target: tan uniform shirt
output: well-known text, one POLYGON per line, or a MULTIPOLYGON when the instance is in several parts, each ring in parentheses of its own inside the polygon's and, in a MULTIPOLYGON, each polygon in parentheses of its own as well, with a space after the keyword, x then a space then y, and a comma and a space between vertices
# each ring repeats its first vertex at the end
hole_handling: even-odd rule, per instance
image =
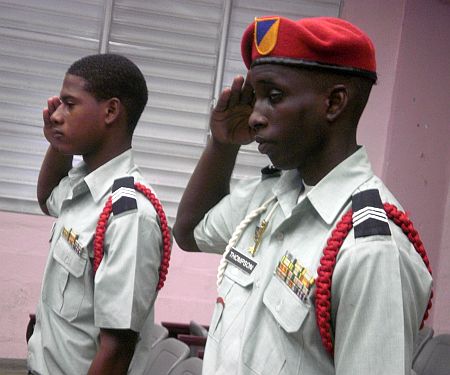
POLYGON ((410 374, 413 342, 426 308, 431 288, 431 278, 421 258, 397 226, 389 221, 392 235, 355 238, 353 229, 341 247, 332 281, 332 323, 335 349, 334 360, 322 345, 315 317, 315 283, 306 291, 297 293, 277 276, 277 267, 286 254, 304 267, 308 274, 315 278, 325 244, 337 222, 351 205, 351 196, 358 191, 375 188, 379 190, 383 202, 399 204, 379 179, 373 175, 365 150, 361 148, 333 170, 306 194, 306 198, 297 203, 302 186, 301 178, 296 170, 285 171, 281 176, 270 176, 261 180, 243 181, 204 217, 195 230, 196 243, 203 252, 223 252, 234 230, 245 216, 273 195, 279 204, 270 220, 258 250, 253 258, 246 250, 254 243, 255 227, 268 211, 251 222, 234 248, 257 263, 250 275, 230 262, 218 291, 219 298, 213 314, 205 353, 203 374, 208 375, 236 374, 241 375, 321 375, 382 374, 399 375, 410 374))
MULTIPOLYGON (((110 216, 106 232, 103 260, 94 278, 92 266, 94 236, 97 222, 116 178, 134 175, 135 181, 145 183, 140 172, 134 163, 131 150, 130 149, 87 175, 84 163, 72 169, 54 190, 46 203, 51 215, 57 218, 51 234, 49 255, 45 269, 40 300, 38 305, 36 326, 28 345, 28 369, 43 375, 75 375, 86 374, 99 347, 98 337, 100 328, 129 329, 140 332, 153 325, 153 312, 161 253, 162 240, 156 212, 145 196, 136 191, 137 209, 110 216)), ((131 366, 131 373, 142 374, 148 348, 145 337, 140 337, 131 366)))

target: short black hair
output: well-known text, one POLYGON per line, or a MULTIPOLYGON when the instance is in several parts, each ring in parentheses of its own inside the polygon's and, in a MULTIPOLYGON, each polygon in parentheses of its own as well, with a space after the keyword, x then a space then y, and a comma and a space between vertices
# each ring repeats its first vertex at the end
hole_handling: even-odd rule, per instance
POLYGON ((86 82, 85 90, 92 94, 98 100, 106 100, 115 97, 117 97, 125 107, 130 134, 132 134, 145 107, 148 99, 148 92, 145 79, 139 68, 129 59, 121 55, 120 54, 98 54, 86 56, 74 62, 69 68, 66 73, 83 78, 86 82))

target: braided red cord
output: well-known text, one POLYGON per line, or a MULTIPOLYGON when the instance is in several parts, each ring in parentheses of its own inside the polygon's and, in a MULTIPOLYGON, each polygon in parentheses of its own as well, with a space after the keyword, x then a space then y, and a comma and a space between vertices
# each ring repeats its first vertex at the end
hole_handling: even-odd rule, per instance
POLYGON ((318 275, 316 281, 316 296, 315 294, 316 319, 323 344, 325 348, 329 353, 333 354, 333 345, 331 335, 331 287, 332 275, 335 267, 337 255, 342 244, 353 226, 352 219, 352 210, 350 209, 342 218, 333 231, 328 241, 323 253, 318 270, 318 275))
MULTIPOLYGON (((425 249, 419 235, 412 222, 404 212, 398 210, 396 206, 385 202, 384 207, 388 217, 397 225, 401 228, 403 232, 408 238, 413 245, 417 252, 421 255, 422 259, 428 270, 431 276, 432 272, 428 257, 425 249)), ((431 291, 430 297, 420 328, 423 328, 424 322, 429 316, 429 312, 432 306, 433 291, 431 291)))
MULTIPOLYGON (((160 221, 160 225, 162 236, 163 248, 161 264, 159 270, 159 279, 156 290, 160 290, 164 285, 167 276, 171 254, 171 246, 170 231, 165 213, 161 204, 159 201, 150 189, 139 183, 135 183, 135 188, 146 196, 150 201, 154 207, 160 221)), ((103 250, 104 240, 107 222, 112 210, 112 199, 109 197, 101 214, 97 224, 94 242, 94 275, 97 270, 103 257, 103 250)))
POLYGON ((100 263, 103 258, 103 247, 106 228, 107 223, 112 210, 112 199, 113 198, 109 197, 105 205, 103 210, 97 223, 96 231, 94 241, 94 259, 93 266, 94 276, 100 264, 100 263))
MULTIPOLYGON (((336 263, 337 256, 341 246, 353 226, 352 219, 352 210, 350 209, 342 218, 333 231, 323 251, 323 255, 320 261, 320 265, 318 269, 318 275, 316 281, 316 294, 315 298, 316 318, 323 345, 328 352, 333 356, 333 344, 331 334, 331 294, 332 276, 336 263)), ((417 231, 414 227, 411 221, 405 213, 397 209, 397 207, 391 204, 385 203, 384 208, 388 217, 397 225, 401 228, 416 250, 421 256, 430 274, 432 274, 428 258, 422 242, 417 231)), ((431 292, 429 302, 421 324, 422 329, 424 321, 428 318, 432 303, 433 292, 431 292)))
POLYGON ((165 213, 162 206, 160 202, 149 188, 139 183, 135 183, 136 189, 142 192, 150 201, 154 207, 159 218, 162 237, 163 248, 161 264, 159 270, 159 279, 158 284, 156 290, 160 290, 164 285, 167 276, 171 254, 171 244, 170 231, 165 213))

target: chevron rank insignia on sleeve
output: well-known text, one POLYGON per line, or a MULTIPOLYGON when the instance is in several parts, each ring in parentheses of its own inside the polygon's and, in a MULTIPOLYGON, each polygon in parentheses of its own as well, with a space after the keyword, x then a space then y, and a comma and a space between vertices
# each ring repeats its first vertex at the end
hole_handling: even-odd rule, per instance
POLYGON ((113 214, 117 215, 130 210, 137 209, 136 192, 134 185, 134 177, 130 176, 117 179, 114 181, 112 189, 112 206, 113 214))
POLYGON ((391 234, 386 213, 383 206, 378 189, 372 189, 370 190, 366 190, 356 194, 352 197, 353 225, 355 238, 377 235, 389 235, 391 234))

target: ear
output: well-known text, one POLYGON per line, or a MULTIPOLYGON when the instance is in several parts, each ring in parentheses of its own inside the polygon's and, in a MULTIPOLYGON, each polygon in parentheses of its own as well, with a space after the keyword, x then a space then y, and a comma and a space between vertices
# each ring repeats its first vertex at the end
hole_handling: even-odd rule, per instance
POLYGON ((334 122, 340 115, 346 107, 348 103, 348 90, 346 86, 341 84, 339 84, 332 87, 329 92, 326 102, 327 108, 326 113, 326 117, 328 122, 334 122))
POLYGON ((109 125, 113 124, 119 117, 121 110, 121 104, 120 99, 119 99, 115 97, 108 99, 105 103, 105 122, 108 126, 109 125))

